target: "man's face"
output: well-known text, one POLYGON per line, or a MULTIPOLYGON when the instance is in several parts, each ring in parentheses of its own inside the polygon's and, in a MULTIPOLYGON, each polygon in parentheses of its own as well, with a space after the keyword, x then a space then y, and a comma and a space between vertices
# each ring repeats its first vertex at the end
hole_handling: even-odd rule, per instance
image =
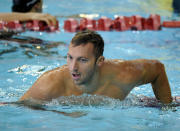
POLYGON ((95 61, 96 63, 96 59, 94 53, 94 47, 92 43, 88 43, 84 45, 75 46, 71 43, 69 47, 69 50, 67 56, 67 62, 69 70, 71 74, 72 78, 77 85, 87 84, 92 78, 95 72, 96 66, 95 61))

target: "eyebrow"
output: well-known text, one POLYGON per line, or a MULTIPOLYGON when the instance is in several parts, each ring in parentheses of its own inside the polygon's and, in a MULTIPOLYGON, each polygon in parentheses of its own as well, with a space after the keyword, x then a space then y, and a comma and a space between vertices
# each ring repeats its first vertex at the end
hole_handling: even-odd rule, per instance
POLYGON ((85 59, 89 59, 86 57, 78 57, 78 59, 83 59, 81 58, 85 59))
MULTIPOLYGON (((84 59, 89 59, 86 57, 81 56, 77 58, 79 59, 83 58, 84 59)), ((72 58, 72 55, 68 53, 67 52, 67 56, 71 56, 72 58)))

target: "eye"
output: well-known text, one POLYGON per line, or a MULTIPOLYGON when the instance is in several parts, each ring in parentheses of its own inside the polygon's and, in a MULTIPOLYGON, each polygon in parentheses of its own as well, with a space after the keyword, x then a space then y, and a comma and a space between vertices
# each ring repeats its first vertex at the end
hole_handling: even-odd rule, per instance
POLYGON ((72 58, 72 56, 68 55, 67 54, 67 58, 71 60, 72 58))
POLYGON ((85 58, 80 58, 80 62, 81 62, 85 63, 89 60, 85 58))

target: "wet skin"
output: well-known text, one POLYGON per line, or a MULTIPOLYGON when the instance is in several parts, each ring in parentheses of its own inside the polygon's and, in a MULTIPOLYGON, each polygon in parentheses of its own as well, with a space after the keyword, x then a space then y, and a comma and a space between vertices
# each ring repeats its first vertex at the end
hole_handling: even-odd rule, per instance
POLYGON ((43 74, 32 86, 19 100, 37 99, 35 100, 49 101, 56 98, 61 97, 59 96, 81 95, 84 93, 100 95, 106 96, 117 99, 123 100, 135 86, 138 86, 144 84, 151 83, 155 95, 158 100, 163 103, 168 103, 172 102, 171 91, 163 64, 156 60, 149 60, 141 59, 128 61, 116 60, 104 60, 104 56, 101 56, 96 60, 94 53, 94 47, 92 43, 88 43, 84 45, 75 46, 71 43, 69 47, 67 58, 67 65, 54 69, 43 74))

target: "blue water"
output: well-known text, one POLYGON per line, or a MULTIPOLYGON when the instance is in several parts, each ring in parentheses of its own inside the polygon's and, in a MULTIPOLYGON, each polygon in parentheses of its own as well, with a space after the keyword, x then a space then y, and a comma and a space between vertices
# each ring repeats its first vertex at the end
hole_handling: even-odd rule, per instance
MULTIPOLYGON (((56 130, 71 131, 92 131, 96 130, 101 131, 107 131, 111 130, 116 131, 122 130, 123 131, 162 131, 179 131, 180 127, 180 108, 175 106, 175 109, 164 110, 157 108, 138 106, 138 101, 131 95, 129 95, 130 101, 127 98, 125 101, 121 102, 117 100, 105 97, 84 95, 79 97, 63 97, 48 103, 46 103, 44 108, 51 111, 34 110, 20 105, 13 105, 0 106, 0 130, 7 131, 42 131, 56 130), (58 113, 51 110, 53 110, 67 113, 66 114, 58 113), (67 115, 74 112, 74 117, 69 116, 67 115), (94 105, 94 100, 101 99, 94 105), (88 102, 88 104, 82 103, 82 100, 88 102)), ((162 17, 163 20, 172 19, 173 14, 169 11, 160 9, 157 5, 156 0, 145 0, 140 2, 137 0, 123 0, 119 1, 113 0, 110 1, 106 0, 99 1, 87 0, 68 0, 44 0, 44 12, 58 16, 61 31, 56 33, 34 32, 26 32, 21 34, 21 36, 29 36, 39 38, 49 42, 45 45, 39 45, 37 46, 2 40, 0 42, 0 52, 14 49, 14 52, 6 53, 0 55, 0 101, 10 101, 8 102, 16 101, 21 97, 42 73, 46 71, 62 65, 66 63, 66 59, 65 59, 69 43, 74 34, 65 32, 62 27, 66 17, 83 13, 88 14, 99 14, 98 18, 102 16, 107 16, 112 18, 116 15, 126 15, 130 16, 134 14, 138 14, 145 17, 148 17, 150 13, 159 13, 162 17), (54 45, 54 47, 50 47, 47 45, 54 45), (55 46, 54 42, 58 42, 55 46)), ((105 49, 104 56, 108 59, 125 59, 127 60, 143 58, 150 59, 157 59, 164 63, 170 83, 173 97, 180 95, 180 43, 180 29, 172 29, 162 28, 162 31, 149 31, 103 32, 99 32, 105 40, 105 49)), ((150 83, 139 87, 134 88, 131 94, 141 97, 141 95, 152 97, 154 96, 150 83)), ((10 12, 11 4, 11 0, 1 0, 0 8, 0 12, 10 12)))

